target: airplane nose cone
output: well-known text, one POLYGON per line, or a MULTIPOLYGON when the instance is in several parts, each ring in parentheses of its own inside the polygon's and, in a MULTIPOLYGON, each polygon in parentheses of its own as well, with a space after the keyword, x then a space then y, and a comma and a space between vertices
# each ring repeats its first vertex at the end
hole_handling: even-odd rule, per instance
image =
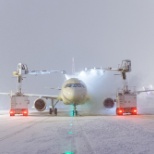
POLYGON ((86 94, 86 90, 69 90, 66 92, 65 90, 65 99, 66 97, 68 101, 69 100, 71 103, 78 102, 80 103, 81 102, 84 100, 85 100, 86 94))
POLYGON ((83 92, 82 94, 81 91, 73 91, 72 95, 74 99, 74 100, 78 100, 83 98, 84 94, 83 96, 83 92))

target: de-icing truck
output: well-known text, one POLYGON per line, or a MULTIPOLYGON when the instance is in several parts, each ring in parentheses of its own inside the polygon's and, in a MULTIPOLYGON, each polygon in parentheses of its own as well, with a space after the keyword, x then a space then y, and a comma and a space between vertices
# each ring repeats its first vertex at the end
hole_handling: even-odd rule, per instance
POLYGON ((28 97, 21 94, 21 93, 19 94, 15 94, 11 96, 11 105, 10 112, 10 116, 14 116, 16 114, 22 114, 24 116, 28 116, 28 106, 29 102, 28 97))
POLYGON ((124 89, 120 90, 117 91, 116 100, 116 114, 119 115, 123 115, 125 113, 129 113, 133 115, 137 115, 137 93, 134 91, 129 90, 127 85, 126 87, 125 85, 124 89))

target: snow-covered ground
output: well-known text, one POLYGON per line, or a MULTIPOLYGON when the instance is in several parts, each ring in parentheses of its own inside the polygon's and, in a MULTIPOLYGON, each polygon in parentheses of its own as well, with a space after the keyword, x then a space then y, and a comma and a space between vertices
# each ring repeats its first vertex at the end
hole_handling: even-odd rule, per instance
POLYGON ((46 113, 41 114, 35 113, 30 113, 29 117, 24 117, 20 115, 16 115, 15 117, 11 117, 5 112, 1 112, 0 117, 0 154, 63 154, 67 152, 73 152, 76 154, 141 154, 154 154, 154 115, 143 115, 131 116, 133 115, 117 116, 114 115, 110 116, 87 116, 69 117, 67 114, 55 116, 51 116, 46 113))

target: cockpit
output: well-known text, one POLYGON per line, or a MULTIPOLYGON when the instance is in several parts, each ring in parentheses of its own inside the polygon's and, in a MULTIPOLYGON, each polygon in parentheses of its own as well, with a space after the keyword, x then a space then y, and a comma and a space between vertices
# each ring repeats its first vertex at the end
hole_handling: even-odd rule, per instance
POLYGON ((65 87, 65 88, 70 87, 81 87, 85 88, 85 86, 83 84, 79 83, 68 83, 70 84, 66 84, 65 87))

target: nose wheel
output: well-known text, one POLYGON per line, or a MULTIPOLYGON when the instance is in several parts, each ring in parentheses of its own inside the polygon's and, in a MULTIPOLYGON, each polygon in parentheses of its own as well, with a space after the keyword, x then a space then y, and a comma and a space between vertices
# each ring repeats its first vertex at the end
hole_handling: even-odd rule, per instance
POLYGON ((76 109, 76 105, 74 103, 73 108, 74 108, 73 110, 73 114, 71 115, 76 116, 78 115, 78 111, 76 109))
POLYGON ((78 111, 77 110, 73 110, 73 116, 77 116, 78 115, 78 111))

